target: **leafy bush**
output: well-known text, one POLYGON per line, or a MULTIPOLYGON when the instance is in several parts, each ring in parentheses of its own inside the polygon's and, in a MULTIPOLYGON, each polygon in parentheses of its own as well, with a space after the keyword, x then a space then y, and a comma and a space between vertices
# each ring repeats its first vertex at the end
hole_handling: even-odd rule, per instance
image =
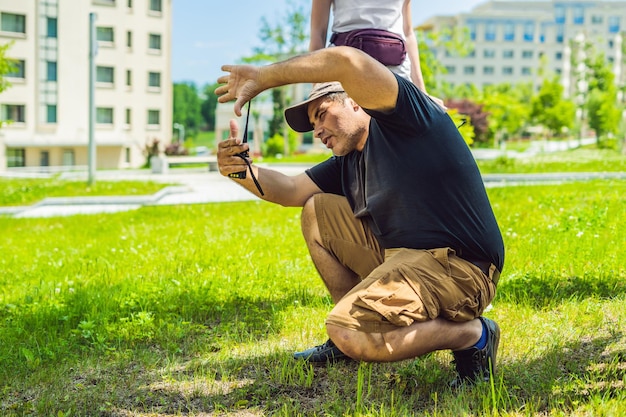
MULTIPOLYGON (((280 154, 280 155, 284 155, 284 139, 283 135, 277 134, 269 138, 263 145, 263 156, 275 157, 280 154)), ((289 154, 293 153, 297 147, 297 134, 294 132, 290 132, 288 136, 288 142, 289 154)))

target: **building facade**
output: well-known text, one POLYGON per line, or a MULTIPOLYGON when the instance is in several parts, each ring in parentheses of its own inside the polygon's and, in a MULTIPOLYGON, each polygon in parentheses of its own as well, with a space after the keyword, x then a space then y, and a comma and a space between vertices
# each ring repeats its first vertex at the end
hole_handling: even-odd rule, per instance
POLYGON ((555 74, 560 77, 568 95, 577 94, 577 68, 572 68, 572 55, 581 53, 583 43, 592 42, 595 51, 603 53, 614 71, 618 85, 624 85, 624 60, 622 50, 624 32, 626 28, 626 1, 568 0, 547 0, 543 1, 488 1, 474 8, 471 12, 452 16, 436 16, 420 25, 420 30, 441 32, 443 28, 466 28, 474 45, 473 51, 465 56, 454 55, 441 48, 434 48, 436 58, 448 71, 441 78, 453 85, 472 84, 480 88, 492 84, 530 82, 538 86, 546 75, 555 74))
POLYGON ((96 53, 93 66, 95 74, 94 91, 95 120, 93 137, 96 148, 96 168, 101 169, 140 167, 146 162, 145 146, 157 140, 164 145, 172 140, 171 34, 171 0, 88 0, 72 1, 50 0, 0 0, 0 44, 12 43, 7 55, 17 61, 17 70, 6 78, 13 84, 0 95, 0 169, 24 169, 45 171, 80 169, 87 166, 90 129, 90 29, 91 13, 95 16, 96 53))

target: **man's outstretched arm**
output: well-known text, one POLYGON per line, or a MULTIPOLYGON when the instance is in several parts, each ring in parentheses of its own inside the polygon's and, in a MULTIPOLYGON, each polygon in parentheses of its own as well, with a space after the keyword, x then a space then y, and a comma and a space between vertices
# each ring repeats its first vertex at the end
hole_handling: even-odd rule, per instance
POLYGON ((229 73, 218 79, 218 83, 223 84, 215 90, 219 102, 223 103, 235 100, 235 113, 240 116, 243 105, 263 91, 279 86, 298 83, 313 83, 333 81, 340 81, 349 96, 363 108, 381 111, 389 111, 395 107, 398 90, 397 80, 391 71, 365 53, 355 48, 344 46, 340 46, 315 51, 266 66, 258 67, 247 65, 223 65, 222 70, 229 73))

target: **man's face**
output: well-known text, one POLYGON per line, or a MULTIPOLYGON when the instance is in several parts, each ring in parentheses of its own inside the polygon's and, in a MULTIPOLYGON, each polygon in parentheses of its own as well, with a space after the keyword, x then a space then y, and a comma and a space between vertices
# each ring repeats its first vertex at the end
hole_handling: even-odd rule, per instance
POLYGON ((359 116, 358 111, 362 111, 351 99, 347 98, 342 101, 334 101, 326 97, 321 97, 309 104, 308 109, 309 119, 314 128, 313 133, 315 137, 319 138, 326 147, 332 151, 335 156, 343 156, 355 150, 362 150, 366 139, 366 129, 363 125, 363 119, 359 116))

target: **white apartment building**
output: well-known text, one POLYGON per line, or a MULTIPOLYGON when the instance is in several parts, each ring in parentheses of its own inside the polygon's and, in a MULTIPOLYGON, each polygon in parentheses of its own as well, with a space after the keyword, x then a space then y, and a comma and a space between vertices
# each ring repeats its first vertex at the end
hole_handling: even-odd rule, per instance
POLYGON ((145 161, 144 149, 147 143, 157 139, 162 144, 170 143, 172 136, 171 30, 171 0, 0 0, 0 44, 12 43, 7 55, 18 61, 18 70, 7 78, 13 85, 0 94, 0 170, 10 169, 49 170, 83 168, 88 165, 90 69, 90 14, 94 12, 97 49, 95 60, 95 105, 94 142, 96 146, 96 169, 140 167, 145 161))
POLYGON ((592 42, 596 51, 602 52, 613 67, 619 86, 624 84, 624 60, 622 52, 623 39, 626 28, 626 1, 572 0, 545 0, 541 1, 489 1, 477 6, 469 12, 452 16, 439 16, 429 19, 420 26, 420 30, 433 30, 438 32, 443 28, 467 28, 475 49, 466 57, 454 56, 440 49, 435 49, 436 57, 447 69, 447 74, 440 76, 453 85, 473 84, 480 88, 490 84, 532 82, 538 87, 546 74, 558 74, 568 94, 576 94, 576 68, 571 68, 571 54, 578 53, 578 46, 585 42, 592 42), (539 70, 543 67, 548 73, 541 75, 539 70))

